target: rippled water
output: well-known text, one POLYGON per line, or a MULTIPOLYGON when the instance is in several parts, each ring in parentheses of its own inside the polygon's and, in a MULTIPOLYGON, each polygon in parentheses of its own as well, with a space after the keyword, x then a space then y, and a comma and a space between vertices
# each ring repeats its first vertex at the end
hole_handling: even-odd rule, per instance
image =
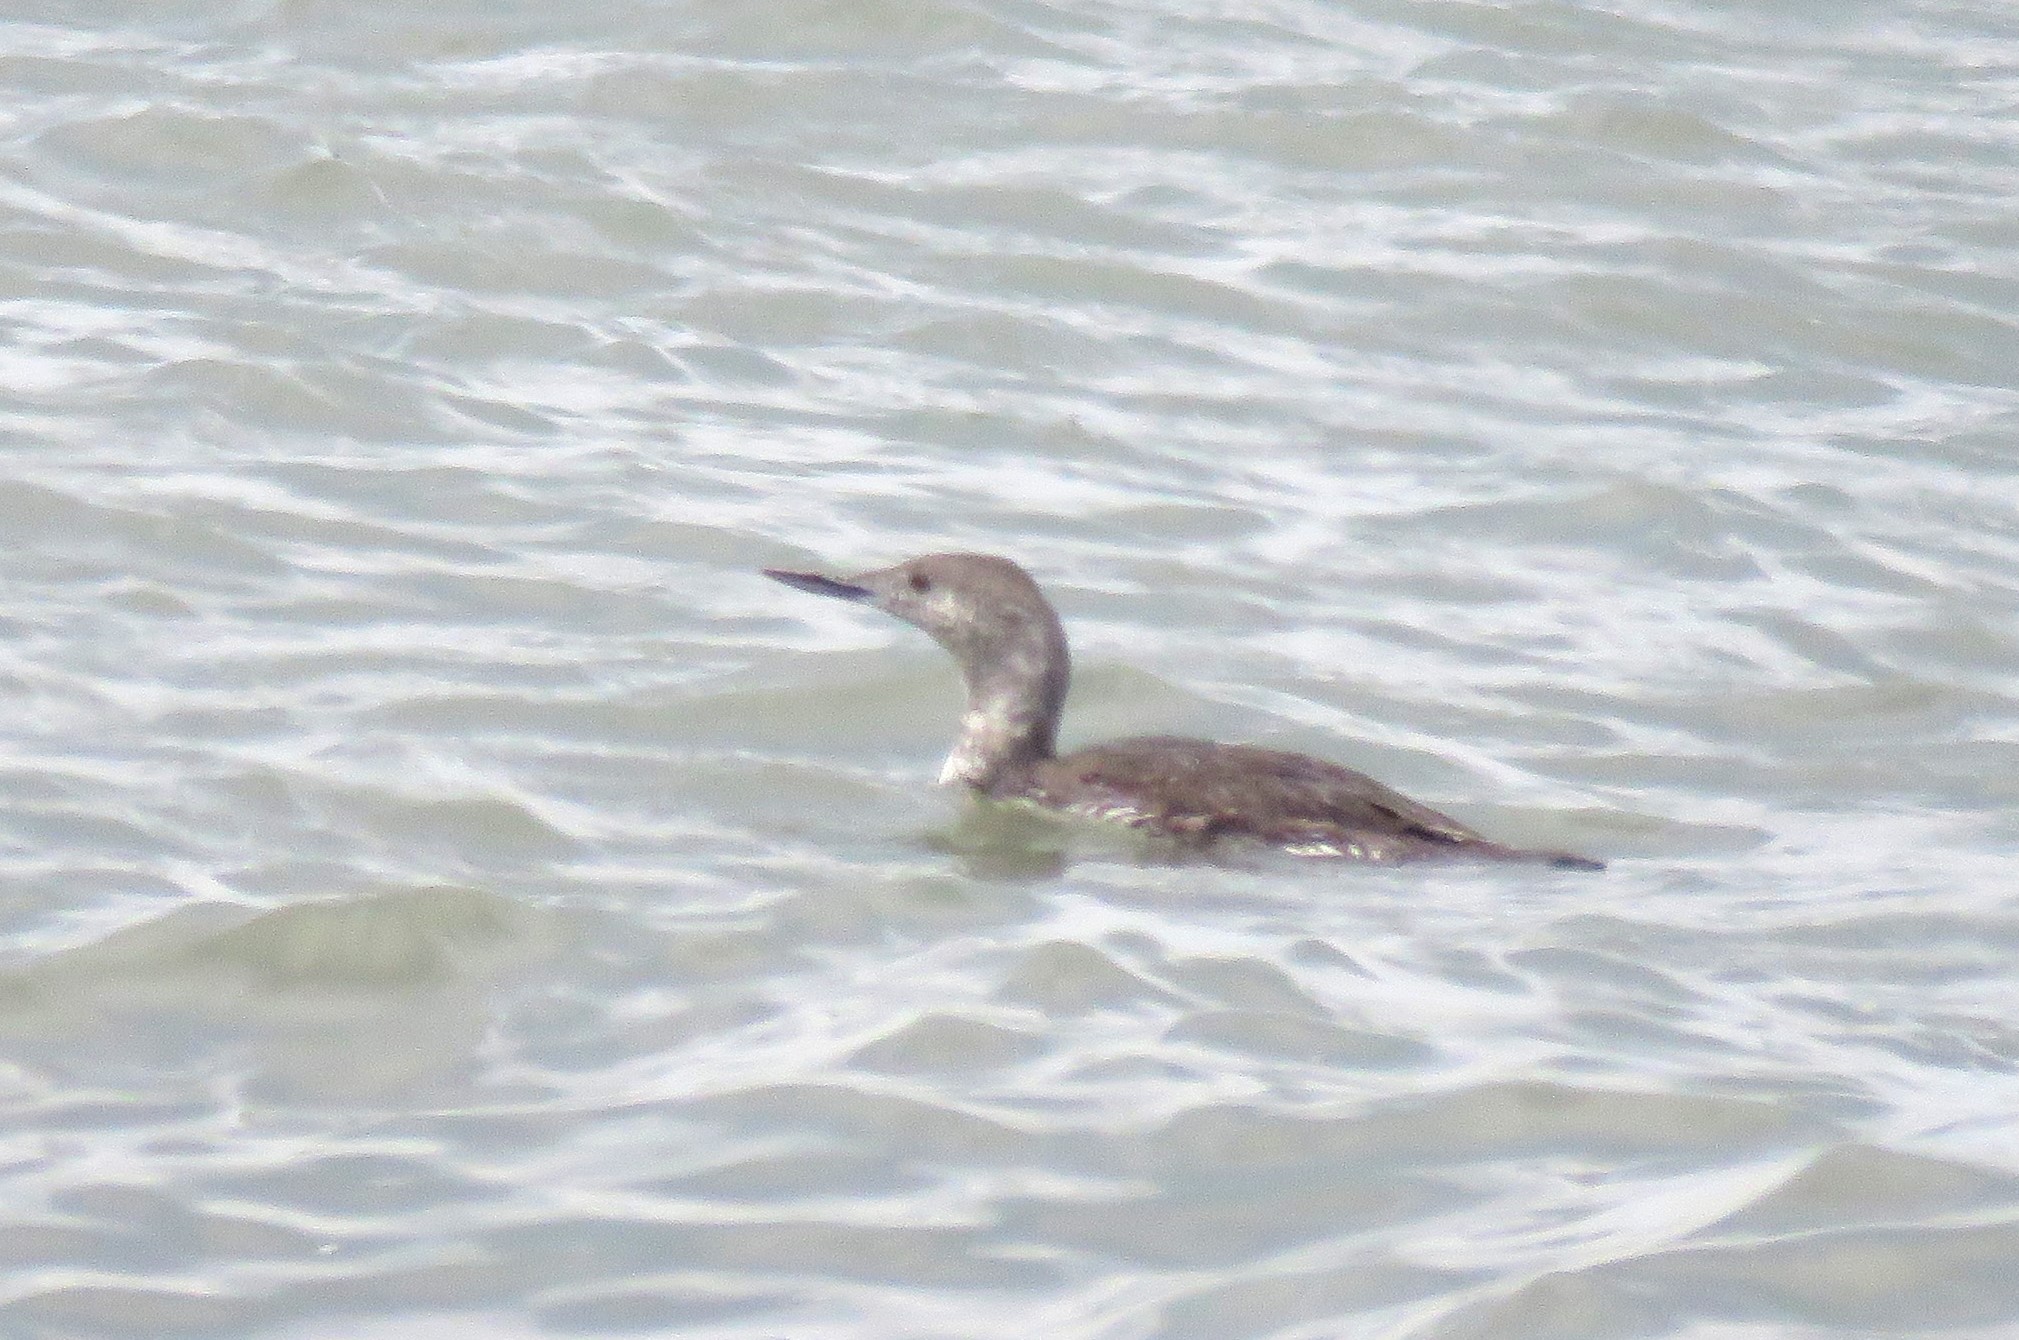
POLYGON ((2019 21, 2001 4, 1118 3, 802 0, 773 4, 31 3, 0 23, 0 1209, 0 1336, 497 1337, 624 1333, 735 1337, 2000 1337, 2019 1329, 2019 784, 2019 21), (930 785, 959 707, 951 666, 916 632, 763 582, 764 564, 856 569, 949 547, 1011 553, 1056 594, 1079 657, 1068 743, 1135 731, 1207 732, 1341 758, 1505 838, 1608 856, 1604 876, 1471 867, 1371 871, 1263 858, 1178 866, 961 806, 930 785))

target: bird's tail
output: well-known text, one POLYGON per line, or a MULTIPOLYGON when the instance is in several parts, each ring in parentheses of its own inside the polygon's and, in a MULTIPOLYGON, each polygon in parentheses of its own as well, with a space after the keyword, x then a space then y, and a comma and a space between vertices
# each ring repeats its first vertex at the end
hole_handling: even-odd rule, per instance
POLYGON ((1497 843, 1487 842, 1478 844, 1468 844, 1465 849, 1496 860, 1547 865, 1555 868, 1590 871, 1599 871, 1607 868, 1606 862, 1567 851, 1508 847, 1497 843))

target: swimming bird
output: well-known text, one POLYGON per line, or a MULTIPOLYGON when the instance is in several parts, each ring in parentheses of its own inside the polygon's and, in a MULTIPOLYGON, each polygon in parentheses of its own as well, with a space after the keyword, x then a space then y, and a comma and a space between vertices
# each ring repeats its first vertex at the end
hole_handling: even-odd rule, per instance
POLYGON ((959 735, 938 779, 988 799, 1024 802, 1065 815, 1119 823, 1195 849, 1243 839, 1297 855, 1377 863, 1456 857, 1539 863, 1575 869, 1603 869, 1603 863, 1574 853, 1508 847, 1352 769, 1294 752, 1168 736, 1123 739, 1058 755, 1055 742, 1070 679, 1067 637, 1052 605, 1029 574, 1010 559, 986 554, 939 552, 843 579, 807 572, 764 568, 764 575, 802 591, 873 606, 923 630, 955 658, 966 682, 967 700, 959 735))

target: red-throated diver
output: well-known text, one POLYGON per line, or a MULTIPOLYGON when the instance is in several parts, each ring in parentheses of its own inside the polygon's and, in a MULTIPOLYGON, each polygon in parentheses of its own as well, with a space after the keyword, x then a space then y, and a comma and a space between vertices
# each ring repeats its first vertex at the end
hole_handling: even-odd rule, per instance
POLYGON ((1054 743, 1070 677, 1067 637, 1053 608, 1024 569, 998 555, 931 554, 842 580, 811 573, 765 569, 765 575, 803 591, 872 605, 926 631, 959 662, 969 693, 959 738, 939 777, 942 784, 961 783, 985 798, 1026 801, 1062 813, 1126 824, 1189 845, 1204 846, 1223 839, 1247 839, 1300 855, 1385 863, 1449 856, 1536 862, 1577 869, 1602 869, 1604 863, 1567 852, 1527 850, 1505 846, 1350 769, 1296 753, 1176 737, 1126 739, 1057 756, 1054 743))

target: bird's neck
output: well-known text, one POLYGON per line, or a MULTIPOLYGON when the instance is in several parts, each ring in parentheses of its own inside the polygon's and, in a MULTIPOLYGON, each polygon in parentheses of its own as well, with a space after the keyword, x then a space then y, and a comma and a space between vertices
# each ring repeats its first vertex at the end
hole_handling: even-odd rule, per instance
POLYGON ((961 784, 984 794, 1000 790, 1031 765, 1054 756, 1057 730, 1069 680, 1069 663, 1062 636, 1044 628, 1045 636, 1034 636, 991 658, 987 665, 963 664, 969 694, 958 738, 939 775, 941 784, 961 784))

